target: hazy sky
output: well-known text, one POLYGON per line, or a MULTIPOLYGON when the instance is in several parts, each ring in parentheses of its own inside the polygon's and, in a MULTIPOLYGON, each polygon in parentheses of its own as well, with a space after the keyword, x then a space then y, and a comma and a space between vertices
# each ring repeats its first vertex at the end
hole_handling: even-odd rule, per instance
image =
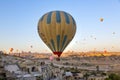
POLYGON ((42 15, 49 11, 60 10, 70 13, 74 18, 76 22, 77 26, 77 31, 75 36, 71 43, 66 47, 65 51, 73 50, 74 51, 91 51, 95 49, 99 51, 104 51, 102 50, 107 49, 109 51, 120 51, 120 0, 63 0, 65 1, 59 0, 1 0, 0 3, 0 50, 4 50, 8 51, 10 49, 9 48, 13 47, 15 52, 18 48, 19 51, 32 51, 43 52, 48 51, 46 52, 51 52, 48 48, 42 41, 39 36, 37 31, 37 27, 38 21, 42 15), (104 22, 100 22, 100 17, 104 18, 104 22), (30 47, 32 44, 33 48, 30 47))

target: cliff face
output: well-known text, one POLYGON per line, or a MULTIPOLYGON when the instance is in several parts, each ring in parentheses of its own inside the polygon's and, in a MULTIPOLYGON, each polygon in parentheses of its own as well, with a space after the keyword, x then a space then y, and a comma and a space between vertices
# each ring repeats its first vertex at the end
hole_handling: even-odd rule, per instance
POLYGON ((75 56, 83 57, 96 56, 114 56, 112 55, 116 56, 120 56, 120 52, 68 52, 64 53, 60 56, 62 57, 75 56))
POLYGON ((0 54, 0 78, 3 79, 6 77, 6 72, 5 74, 4 66, 2 60, 2 54, 0 54))
MULTIPOLYGON (((75 52, 71 51, 73 52, 67 51, 69 52, 63 52, 61 56, 61 58, 64 57, 62 58, 67 57, 71 57, 75 56, 80 57, 85 57, 96 56, 100 57, 98 56, 120 56, 120 52, 102 52, 98 51, 94 52, 90 51, 91 52, 75 52)), ((17 54, 19 53, 9 54, 12 55, 13 55, 21 57, 35 58, 49 58, 51 56, 57 57, 57 56, 51 53, 29 53, 25 52, 27 53, 21 53, 17 54)))

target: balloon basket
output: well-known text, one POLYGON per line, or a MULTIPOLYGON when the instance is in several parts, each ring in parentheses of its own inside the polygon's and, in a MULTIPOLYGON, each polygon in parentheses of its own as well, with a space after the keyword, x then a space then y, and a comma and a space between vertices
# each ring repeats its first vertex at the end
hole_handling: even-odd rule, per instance
POLYGON ((56 61, 60 61, 60 58, 58 57, 57 56, 56 61))

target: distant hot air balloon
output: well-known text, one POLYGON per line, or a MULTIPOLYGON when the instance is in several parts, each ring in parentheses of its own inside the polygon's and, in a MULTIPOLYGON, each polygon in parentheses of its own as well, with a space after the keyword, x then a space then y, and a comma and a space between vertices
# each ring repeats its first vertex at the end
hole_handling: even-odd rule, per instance
POLYGON ((33 48, 32 44, 30 47, 33 48))
POLYGON ((94 38, 95 40, 97 39, 95 38, 94 38))
POLYGON ((10 52, 11 54, 14 49, 12 48, 10 48, 10 52))
POLYGON ((53 61, 54 57, 52 56, 50 56, 50 61, 53 61))
POLYGON ((102 18, 100 18, 100 20, 102 23, 104 19, 102 18))
POLYGON ((115 32, 111 33, 114 35, 115 35, 115 32))
POLYGON ((39 35, 45 44, 51 49, 54 54, 58 56, 58 60, 59 58, 66 47, 71 41, 73 38, 75 34, 76 30, 76 25, 75 21, 71 15, 63 11, 52 11, 50 12, 49 12, 43 15, 42 18, 41 17, 38 23, 38 31, 39 35))
POLYGON ((104 53, 107 53, 107 50, 104 50, 104 53))

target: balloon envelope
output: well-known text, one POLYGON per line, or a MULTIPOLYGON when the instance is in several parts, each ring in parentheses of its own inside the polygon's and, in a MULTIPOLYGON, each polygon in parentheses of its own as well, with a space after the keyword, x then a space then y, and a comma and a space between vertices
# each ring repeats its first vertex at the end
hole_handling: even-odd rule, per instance
POLYGON ((75 21, 71 15, 63 11, 52 11, 50 12, 49 12, 43 15, 39 21, 38 24, 38 31, 39 35, 43 41, 52 51, 56 56, 57 54, 59 58, 60 56, 61 55, 63 51, 73 38, 75 34, 76 30, 76 25, 75 21))
POLYGON ((11 52, 15 49, 12 48, 10 48, 10 52, 11 52))
POLYGON ((100 18, 100 20, 102 23, 104 19, 102 18, 100 18))
POLYGON ((104 53, 107 53, 107 50, 104 50, 104 53))
POLYGON ((112 33, 115 34, 115 32, 112 33))
POLYGON ((33 48, 32 44, 30 47, 33 48))
POLYGON ((51 62, 54 58, 53 56, 50 56, 50 57, 51 62))

